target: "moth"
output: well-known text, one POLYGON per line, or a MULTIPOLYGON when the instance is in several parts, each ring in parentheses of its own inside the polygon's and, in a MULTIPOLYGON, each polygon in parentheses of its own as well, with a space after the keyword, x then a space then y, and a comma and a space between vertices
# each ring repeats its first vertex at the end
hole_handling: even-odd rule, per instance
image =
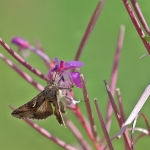
POLYGON ((66 109, 64 105, 60 100, 62 97, 62 92, 60 88, 57 86, 59 85, 53 82, 49 82, 42 92, 40 93, 35 97, 31 100, 25 104, 14 110, 11 114, 13 116, 17 118, 24 119, 35 119, 39 120, 41 119, 45 119, 50 116, 54 114, 55 115, 57 120, 58 120, 59 124, 65 127, 65 124, 62 115, 62 113, 65 113, 65 109, 66 109))

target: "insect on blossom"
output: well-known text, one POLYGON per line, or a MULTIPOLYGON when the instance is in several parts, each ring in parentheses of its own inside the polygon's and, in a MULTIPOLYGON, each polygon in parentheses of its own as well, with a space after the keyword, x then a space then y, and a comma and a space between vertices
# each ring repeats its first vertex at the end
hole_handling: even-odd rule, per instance
POLYGON ((60 100, 63 98, 67 98, 74 104, 81 102, 78 100, 74 100, 72 96, 71 95, 71 91, 74 86, 76 86, 80 88, 82 87, 80 79, 80 73, 76 71, 77 72, 68 72, 68 70, 73 69, 80 69, 80 67, 84 65, 82 62, 74 61, 70 61, 66 62, 62 60, 60 61, 57 59, 55 59, 56 63, 55 67, 48 72, 47 77, 49 81, 43 91, 40 93, 30 101, 16 109, 11 113, 13 116, 19 118, 24 119, 28 118, 29 119, 45 119, 53 114, 57 117, 56 118, 61 125, 65 126, 64 119, 63 121, 62 113, 65 113, 65 109, 66 109, 62 101, 60 100), (52 105, 54 107, 54 111, 52 107, 52 105))

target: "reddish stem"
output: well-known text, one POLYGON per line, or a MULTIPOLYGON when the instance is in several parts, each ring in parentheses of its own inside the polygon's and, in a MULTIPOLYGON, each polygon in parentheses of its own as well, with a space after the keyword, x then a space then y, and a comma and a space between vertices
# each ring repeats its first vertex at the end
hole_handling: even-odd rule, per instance
MULTIPOLYGON (((50 62, 44 61, 46 66, 47 66, 48 70, 49 70, 55 67, 54 63, 50 60, 50 62)), ((38 49, 44 53, 46 52, 44 51, 41 43, 37 40, 36 43, 38 49)))
POLYGON ((8 59, 2 54, 0 52, 0 58, 1 58, 14 70, 23 78, 29 83, 34 86, 34 87, 40 91, 44 90, 44 87, 38 83, 33 80, 29 75, 21 70, 17 67, 8 59))
POLYGON ((101 12, 106 0, 101 0, 103 1, 99 1, 95 10, 89 22, 84 34, 80 43, 78 49, 76 53, 76 55, 74 59, 75 60, 79 60, 79 58, 87 41, 91 33, 92 32, 95 25, 97 21, 100 14, 100 12, 101 12))
POLYGON ((141 10, 139 6, 137 1, 135 0, 131 0, 132 5, 139 20, 143 27, 147 33, 149 36, 150 34, 150 30, 143 15, 141 10))
POLYGON ((10 48, 0 37, 0 43, 5 49, 5 51, 6 49, 9 54, 10 52, 10 56, 11 55, 19 62, 29 70, 34 73, 34 74, 38 76, 46 81, 48 81, 47 77, 38 70, 33 67, 28 63, 21 57, 10 48))
POLYGON ((143 43, 149 54, 150 54, 150 47, 149 43, 142 38, 144 36, 145 36, 144 32, 143 31, 140 26, 140 25, 135 16, 134 12, 133 12, 131 7, 127 0, 123 0, 123 2, 128 13, 137 31, 143 43))
MULTIPOLYGON (((67 150, 77 150, 77 149, 70 145, 66 143, 62 140, 60 140, 60 139, 55 137, 52 135, 46 130, 35 123, 28 119, 24 119, 24 121, 37 131, 44 136, 58 145, 67 150)), ((14 107, 10 106, 9 106, 13 111, 14 109, 14 107)))
MULTIPOLYGON (((113 109, 114 111, 114 113, 120 128, 122 127, 123 123, 123 121, 117 107, 114 100, 112 95, 111 92, 111 91, 105 79, 104 81, 105 85, 109 98, 110 101, 113 109)), ((123 135, 126 145, 128 150, 131 150, 131 144, 130 140, 126 131, 125 131, 123 135)))
POLYGON ((95 105, 99 119, 102 129, 103 132, 107 142, 108 146, 110 150, 114 150, 113 145, 112 147, 112 143, 110 139, 105 125, 101 112, 97 102, 97 99, 94 100, 95 104, 95 105))
POLYGON ((65 121, 70 129, 70 130, 74 135, 78 141, 81 145, 84 150, 91 150, 91 148, 88 143, 87 143, 85 139, 82 135, 81 133, 71 120, 69 120, 64 114, 63 117, 65 121))
MULTIPOLYGON (((121 25, 120 30, 117 43, 116 50, 114 58, 113 66, 111 75, 110 84, 110 89, 113 96, 114 96, 115 92, 116 85, 118 72, 118 65, 119 63, 121 50, 123 43, 125 28, 126 27, 122 26, 121 25)), ((111 118, 113 109, 112 111, 112 109, 111 102, 108 100, 107 108, 106 113, 106 127, 108 132, 109 132, 111 124, 111 118)))
POLYGON ((83 127, 91 140, 96 149, 97 150, 99 150, 99 147, 97 143, 95 142, 94 137, 90 130, 90 129, 87 125, 81 112, 78 106, 76 104, 75 111, 74 110, 75 114, 76 115, 78 120, 80 121, 83 126, 83 127))
POLYGON ((125 122, 125 115, 122 101, 120 89, 118 88, 117 87, 116 92, 118 103, 120 114, 122 118, 123 122, 125 122))
POLYGON ((88 115, 89 120, 90 122, 91 130, 93 134, 95 139, 94 138, 95 142, 99 142, 99 137, 97 133, 96 125, 94 119, 91 106, 90 101, 88 95, 88 94, 85 83, 84 80, 85 82, 83 75, 80 76, 82 84, 82 88, 85 104, 88 115))

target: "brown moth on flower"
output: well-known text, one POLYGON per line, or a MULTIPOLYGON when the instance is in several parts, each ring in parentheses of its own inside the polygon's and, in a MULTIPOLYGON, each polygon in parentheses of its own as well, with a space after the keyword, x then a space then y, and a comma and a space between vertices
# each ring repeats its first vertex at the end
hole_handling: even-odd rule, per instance
POLYGON ((80 73, 78 72, 69 72, 66 70, 73 69, 80 69, 80 68, 83 64, 82 62, 74 61, 64 62, 66 61, 60 61, 56 59, 57 64, 56 64, 55 68, 54 68, 48 72, 47 76, 49 80, 48 84, 47 85, 41 93, 40 93, 30 101, 16 109, 12 112, 12 116, 22 119, 36 119, 40 120, 41 119, 45 119, 53 114, 55 115, 59 123, 65 127, 65 124, 61 113, 65 113, 65 109, 66 109, 62 101, 61 100, 62 98, 66 98, 70 100, 73 104, 80 102, 78 99, 78 101, 73 99, 70 92, 74 85, 81 88, 80 73), (54 106, 54 111, 53 109, 54 106))
POLYGON ((61 113, 65 113, 65 111, 62 112, 61 109, 62 111, 61 107, 65 107, 63 105, 63 103, 59 104, 60 103, 59 99, 60 100, 59 94, 60 90, 58 88, 56 84, 52 83, 48 83, 48 84, 43 91, 30 101, 23 105, 18 108, 11 113, 13 116, 18 118, 25 119, 27 118, 32 119, 45 119, 50 116, 54 113, 54 114, 56 117, 58 121, 61 125, 65 126, 65 124, 62 117, 61 113), (53 113, 52 105, 54 107, 54 111, 53 113))

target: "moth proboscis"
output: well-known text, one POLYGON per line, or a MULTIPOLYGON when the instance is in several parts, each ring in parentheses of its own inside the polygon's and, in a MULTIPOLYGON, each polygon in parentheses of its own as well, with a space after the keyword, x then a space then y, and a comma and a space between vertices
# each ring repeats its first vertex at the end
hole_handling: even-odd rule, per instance
POLYGON ((62 101, 60 101, 61 97, 61 93, 62 93, 61 89, 59 89, 58 85, 52 82, 49 82, 45 88, 44 90, 31 100, 25 104, 16 109, 11 113, 14 117, 22 119, 35 119, 39 120, 41 119, 45 119, 53 114, 55 115, 57 120, 58 120, 59 124, 64 126, 65 128, 65 124, 61 113, 65 113, 65 107, 62 101), (52 107, 54 107, 54 111, 53 109, 52 107))

